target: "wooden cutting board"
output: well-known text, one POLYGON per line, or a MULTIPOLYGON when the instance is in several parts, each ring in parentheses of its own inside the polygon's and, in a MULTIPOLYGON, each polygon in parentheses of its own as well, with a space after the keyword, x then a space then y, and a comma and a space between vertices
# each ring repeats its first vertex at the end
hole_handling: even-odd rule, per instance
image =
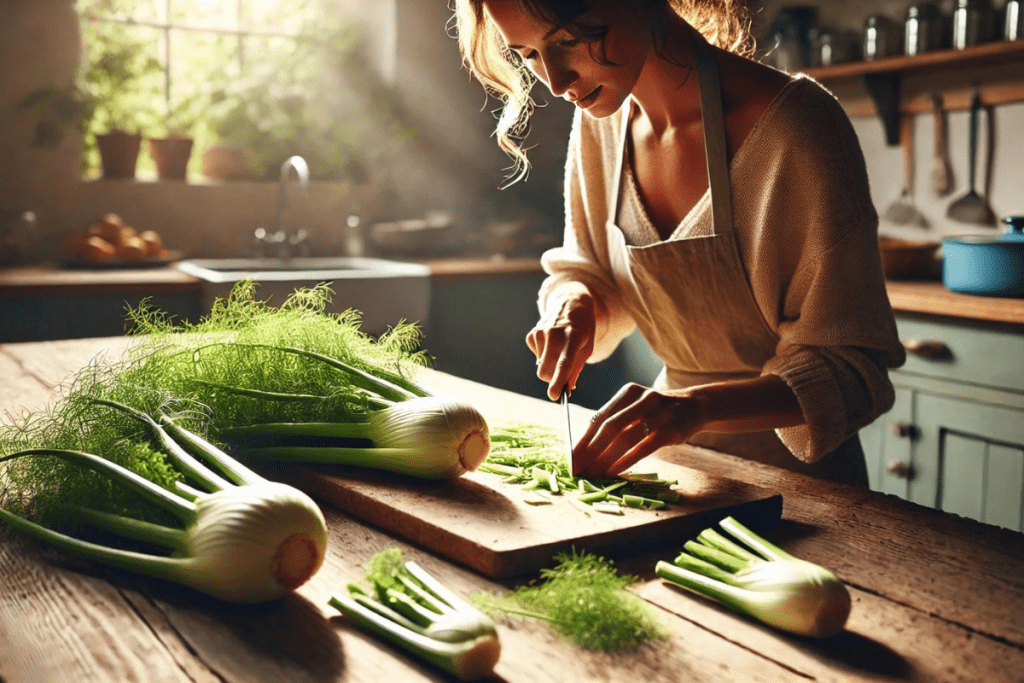
POLYGON ((323 502, 493 578, 509 578, 535 574, 542 567, 551 566, 554 554, 574 548, 609 557, 621 557, 662 548, 681 548, 685 541, 730 514, 757 528, 773 525, 781 518, 782 496, 769 490, 677 465, 653 456, 644 461, 644 470, 656 472, 664 479, 679 480, 674 488, 682 497, 680 502, 658 511, 625 509, 622 516, 597 512, 565 496, 553 496, 553 504, 536 506, 524 503, 522 486, 502 483, 500 476, 476 471, 453 481, 431 482, 371 470, 336 467, 298 468, 288 478, 292 483, 323 502))

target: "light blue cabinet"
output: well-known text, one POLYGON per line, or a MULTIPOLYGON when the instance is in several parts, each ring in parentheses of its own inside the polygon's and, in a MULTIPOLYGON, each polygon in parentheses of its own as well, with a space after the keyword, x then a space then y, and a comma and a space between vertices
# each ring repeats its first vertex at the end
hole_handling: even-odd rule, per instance
POLYGON ((896 316, 899 333, 909 355, 906 365, 890 374, 897 392, 893 409, 860 432, 868 462, 871 489, 897 495, 914 502, 1006 528, 1024 531, 1024 327, 931 316, 902 314, 896 316))

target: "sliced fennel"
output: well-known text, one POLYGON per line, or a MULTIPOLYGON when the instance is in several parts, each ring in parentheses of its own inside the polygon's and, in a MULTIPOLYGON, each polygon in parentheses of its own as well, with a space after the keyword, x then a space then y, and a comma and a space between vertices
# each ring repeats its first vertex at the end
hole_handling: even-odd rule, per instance
POLYGON ((679 496, 670 489, 677 481, 663 480, 656 474, 625 473, 619 478, 603 481, 592 481, 572 474, 554 432, 540 427, 520 424, 495 428, 490 434, 491 452, 480 467, 480 471, 501 476, 504 483, 522 485, 524 492, 523 501, 532 505, 547 504, 553 501, 548 496, 567 496, 599 512, 622 515, 625 508, 662 510, 669 502, 678 502, 679 496))
POLYGON ((794 557, 757 535, 730 516, 719 524, 727 532, 747 546, 743 547, 713 529, 703 530, 696 541, 687 541, 684 551, 671 563, 661 561, 656 564, 656 574, 666 581, 700 594, 776 628, 799 635, 816 638, 829 637, 843 630, 851 608, 851 598, 844 584, 831 572, 820 566, 794 557))
POLYGON ((29 536, 48 543, 70 554, 115 567, 182 584, 221 600, 237 603, 256 603, 278 598, 300 586, 318 570, 325 557, 327 536, 323 513, 307 495, 290 486, 266 480, 238 464, 197 435, 162 417, 158 420, 145 413, 113 401, 99 400, 95 402, 126 412, 143 424, 178 468, 201 488, 180 484, 177 492, 170 491, 107 459, 83 451, 54 448, 33 448, 1 457, 0 462, 31 456, 53 456, 88 468, 130 488, 180 521, 178 528, 84 507, 76 508, 82 520, 105 531, 166 549, 170 554, 153 554, 109 547, 64 534, 0 508, 0 519, 29 536))
POLYGON ((383 638, 464 681, 473 680, 490 675, 500 656, 500 643, 494 621, 461 599, 413 561, 403 562, 400 549, 392 548, 376 554, 370 561, 366 577, 370 589, 352 583, 348 587, 349 596, 335 595, 328 602, 361 627, 383 638))

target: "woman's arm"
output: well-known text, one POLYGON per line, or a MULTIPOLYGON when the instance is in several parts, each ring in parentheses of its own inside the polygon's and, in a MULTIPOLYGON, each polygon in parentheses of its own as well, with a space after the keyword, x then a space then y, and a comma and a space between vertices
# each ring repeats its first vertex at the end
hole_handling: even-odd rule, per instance
POLYGON ((685 442, 698 432, 740 432, 763 431, 804 424, 804 415, 794 393, 781 378, 769 374, 751 379, 736 380, 675 391, 658 391, 633 384, 623 387, 614 398, 595 414, 586 432, 574 446, 573 455, 574 474, 597 476, 617 475, 665 445, 685 442))

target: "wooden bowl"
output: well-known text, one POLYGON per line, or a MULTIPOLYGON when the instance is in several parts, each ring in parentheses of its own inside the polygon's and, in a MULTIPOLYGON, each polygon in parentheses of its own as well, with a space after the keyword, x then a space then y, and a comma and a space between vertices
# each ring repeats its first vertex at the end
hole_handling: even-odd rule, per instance
POLYGON ((938 277, 940 273, 940 265, 935 255, 941 243, 933 241, 919 241, 888 237, 879 237, 879 245, 884 275, 890 279, 928 279, 938 277))

